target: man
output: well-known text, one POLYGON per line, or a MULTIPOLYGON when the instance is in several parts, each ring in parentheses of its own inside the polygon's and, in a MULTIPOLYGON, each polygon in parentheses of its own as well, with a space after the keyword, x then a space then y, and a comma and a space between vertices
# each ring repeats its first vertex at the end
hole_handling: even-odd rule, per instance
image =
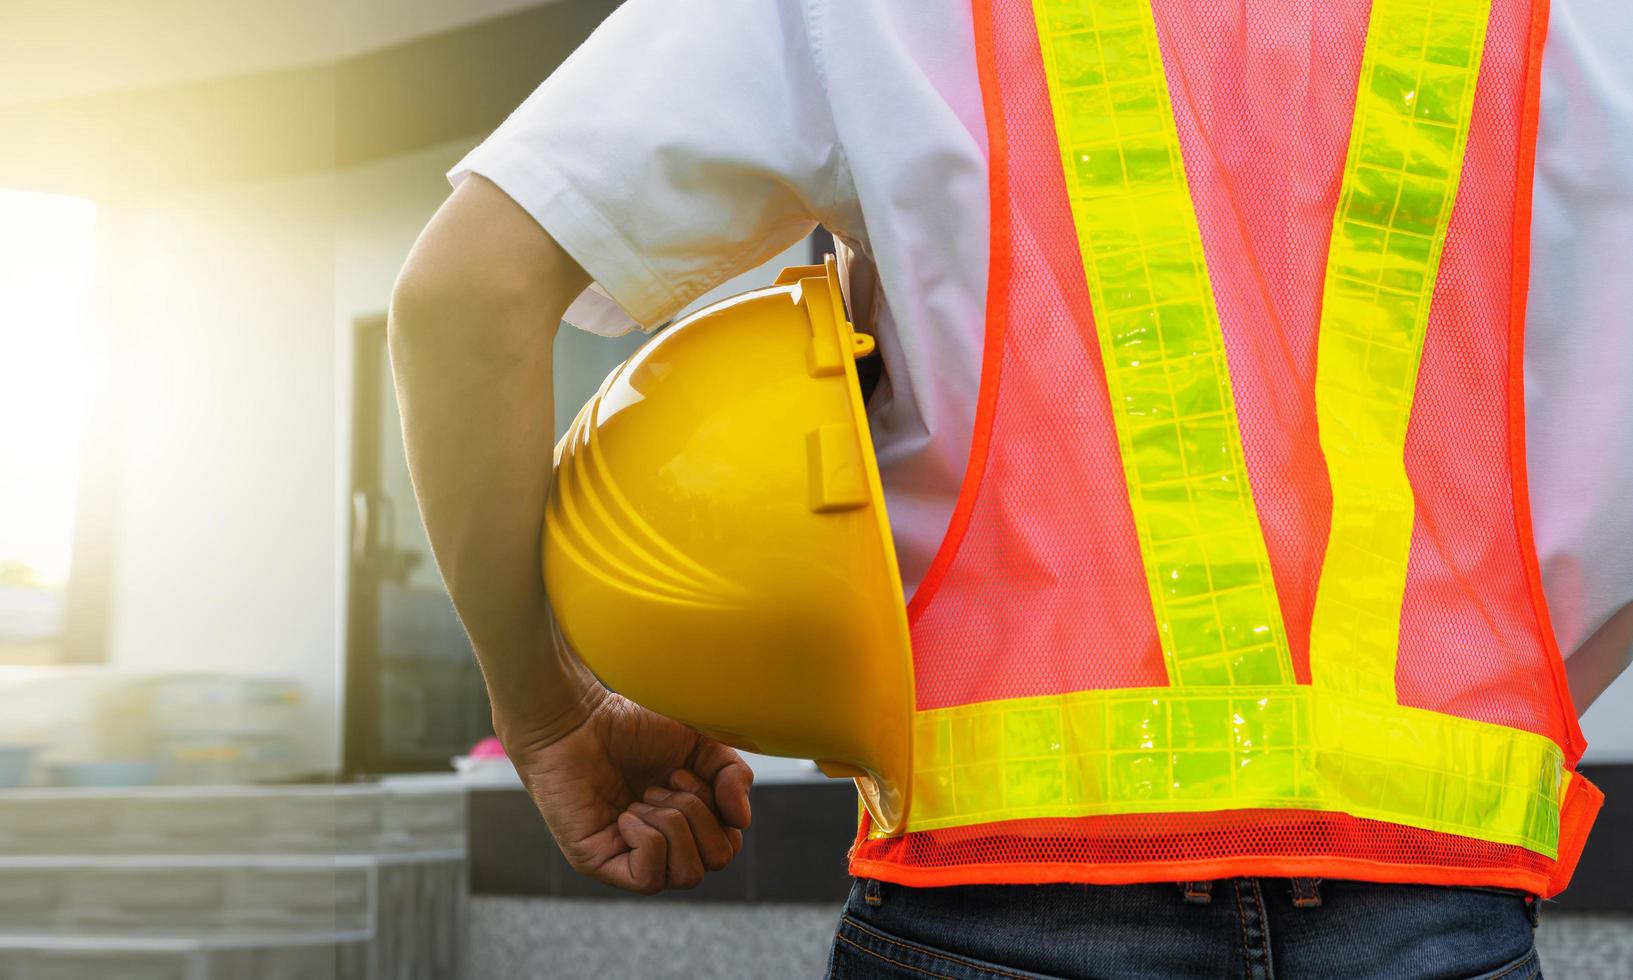
MULTIPOLYGON (((1573 670, 1568 693, 1531 583, 1523 459, 1510 458, 1508 314, 1523 284, 1527 108, 1546 9, 1529 3, 1375 4, 1117 2, 1017 3, 628 2, 451 176, 457 189, 418 242, 393 298, 392 348, 416 488, 438 561, 488 678, 496 729, 566 856, 581 873, 640 892, 692 885, 732 860, 750 820, 747 768, 731 750, 601 689, 554 634, 536 560, 552 446, 550 349, 557 322, 619 320, 585 288, 593 279, 635 325, 655 327, 717 283, 773 257, 820 222, 877 264, 886 381, 868 407, 913 620, 921 711, 1176 684, 1258 686, 1274 693, 1325 685, 1392 718, 1427 718, 1422 751, 1450 753, 1449 730, 1568 769, 1582 749, 1574 718, 1628 662, 1633 578, 1616 545, 1633 527, 1609 475, 1633 463, 1633 400, 1616 390, 1629 362, 1626 280, 1606 264, 1630 245, 1625 201, 1627 58, 1630 17, 1603 4, 1560 3, 1545 66, 1531 312, 1531 492, 1557 629, 1573 670), (1223 473, 1205 510, 1141 468, 1183 479, 1201 428, 1179 426, 1180 450, 1141 452, 1140 345, 1155 342, 1160 366, 1190 341, 1234 428, 1205 428, 1223 473), (1382 292, 1344 293, 1345 255, 1419 298, 1403 317, 1423 364, 1346 351, 1340 315, 1383 319, 1382 292), (1241 651, 1188 663, 1182 616, 1198 582, 1229 572, 1252 601, 1194 635, 1246 635, 1241 651), (1386 171, 1442 183, 1384 216, 1374 254, 1363 220, 1329 241, 1339 200, 1365 205, 1369 179, 1386 171), (1206 254, 1207 276, 1188 258, 1133 276, 1110 241, 1161 220, 1206 254), (1197 521, 1234 551, 1215 565, 1161 561, 1165 518, 1197 521), (1370 136, 1384 109, 1447 134, 1439 165, 1370 136), (1391 389, 1403 449, 1335 373, 1349 364, 1356 382, 1391 389), (1355 529, 1388 537, 1394 591, 1359 589, 1374 573, 1355 529), (1190 334, 1116 319, 1180 297, 1190 334), (1410 218, 1434 247, 1389 249, 1410 218), (1071 115, 1072 95, 1104 92, 1103 109, 1071 115), (1121 224, 1094 210, 1132 200, 1121 224), (1387 75, 1403 57, 1420 77, 1387 75), (1383 616, 1344 619, 1373 602, 1383 616)), ((1536 976, 1530 922, 1586 789, 1540 805, 1542 842, 1495 827, 1513 795, 1462 805, 1434 770, 1366 820, 1350 805, 1185 811, 1101 802, 1103 816, 1016 825, 1014 810, 894 842, 860 839, 851 866, 859 878, 833 950, 832 976, 1536 976), (1432 785, 1439 816, 1408 815, 1432 785)), ((1280 764, 1271 721, 1262 757, 1241 744, 1255 729, 1236 712, 1208 776, 1131 774, 1124 790, 1223 792, 1280 764)), ((1390 731, 1339 712, 1353 742, 1390 731)), ((1132 720, 1172 736, 1178 707, 1132 720)))

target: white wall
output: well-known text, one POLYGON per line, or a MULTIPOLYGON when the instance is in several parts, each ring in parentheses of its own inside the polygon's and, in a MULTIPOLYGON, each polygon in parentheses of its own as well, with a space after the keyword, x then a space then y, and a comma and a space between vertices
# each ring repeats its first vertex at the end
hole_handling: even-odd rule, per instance
POLYGON ((113 275, 110 310, 122 458, 109 633, 109 661, 115 668, 230 671, 294 677, 307 691, 310 720, 306 749, 315 768, 338 765, 343 637, 345 501, 348 487, 352 324, 356 318, 384 311, 395 274, 421 226, 447 192, 440 173, 467 147, 461 142, 348 171, 185 192, 103 209, 101 248, 113 275))
POLYGON ((297 678, 308 694, 311 719, 306 748, 314 765, 331 764, 336 740, 337 602, 333 497, 336 475, 335 302, 335 177, 316 176, 168 195, 138 204, 105 208, 100 247, 117 278, 111 291, 112 377, 121 451, 108 646, 111 666, 134 669, 236 671, 297 678))

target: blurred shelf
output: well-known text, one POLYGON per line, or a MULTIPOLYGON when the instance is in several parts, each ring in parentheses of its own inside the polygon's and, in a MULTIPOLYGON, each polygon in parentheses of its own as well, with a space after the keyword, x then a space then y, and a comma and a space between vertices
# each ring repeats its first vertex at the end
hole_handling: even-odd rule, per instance
POLYGON ((185 953, 200 951, 334 946, 368 942, 375 938, 371 930, 313 930, 280 932, 275 930, 144 932, 77 932, 62 930, 39 930, 33 931, 5 928, 0 930, 0 950, 12 951, 111 952, 152 952, 185 953))
POLYGON ((181 853, 177 854, 60 854, 28 855, 0 854, 0 870, 74 869, 121 870, 210 869, 350 869, 409 864, 428 864, 465 861, 468 854, 461 848, 368 854, 181 853))

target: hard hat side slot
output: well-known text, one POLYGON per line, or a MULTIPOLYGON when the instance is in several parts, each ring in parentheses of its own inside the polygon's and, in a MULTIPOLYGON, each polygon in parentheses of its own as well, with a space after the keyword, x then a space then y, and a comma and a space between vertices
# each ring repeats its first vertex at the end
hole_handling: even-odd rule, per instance
POLYGON ((857 444, 857 435, 851 427, 843 424, 829 424, 810 430, 807 437, 807 445, 810 481, 810 507, 813 512, 824 513, 855 509, 866 506, 871 500, 864 465, 857 444))
POLYGON ((826 377, 844 375, 845 358, 854 356, 852 350, 841 348, 841 336, 850 334, 849 329, 841 329, 841 324, 833 314, 830 297, 825 292, 801 287, 800 303, 805 306, 812 330, 812 334, 807 353, 807 369, 811 377, 826 377))

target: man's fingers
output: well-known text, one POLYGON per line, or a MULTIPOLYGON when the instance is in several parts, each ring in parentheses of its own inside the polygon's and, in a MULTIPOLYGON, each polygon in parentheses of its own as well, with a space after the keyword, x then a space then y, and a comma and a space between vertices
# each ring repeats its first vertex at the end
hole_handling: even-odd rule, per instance
POLYGON ((691 794, 702 800, 717 817, 725 828, 738 832, 726 835, 735 853, 741 850, 742 833, 739 828, 747 825, 751 818, 748 800, 748 787, 752 780, 752 771, 744 765, 746 779, 739 781, 737 773, 728 767, 722 767, 721 775, 731 774, 725 780, 728 790, 735 793, 740 792, 731 816, 727 816, 720 806, 712 787, 704 783, 688 770, 680 769, 671 774, 669 784, 672 789, 691 794))
POLYGON ((704 802, 705 806, 714 811, 714 789, 710 789, 709 784, 698 777, 692 776, 691 769, 676 769, 670 776, 670 790, 681 792, 688 792, 704 802))
POLYGON ((704 802, 721 822, 725 832, 725 838, 731 847, 733 856, 741 852, 743 844, 743 835, 741 830, 733 826, 722 817, 716 804, 712 788, 704 783, 686 769, 679 769, 672 774, 669 781, 670 788, 696 796, 704 802))
POLYGON ((643 822, 660 831, 667 845, 667 886, 679 889, 690 889, 702 882, 705 873, 704 865, 687 819, 681 810, 668 806, 655 806, 641 802, 636 802, 629 805, 627 812, 635 815, 643 822))
POLYGON ((665 790, 655 787, 647 790, 644 796, 645 802, 657 806, 667 806, 681 811, 686 819, 706 871, 719 871, 736 855, 716 815, 703 799, 692 793, 665 790))
POLYGON ((714 805, 712 788, 687 769, 682 768, 674 771, 668 780, 668 784, 671 789, 693 794, 704 800, 712 809, 714 805))
POLYGON ((590 875, 615 886, 650 895, 662 890, 666 881, 668 843, 663 833, 634 814, 626 812, 617 817, 617 829, 628 850, 614 857, 598 868, 586 870, 590 875))
POLYGON ((752 817, 749 795, 753 779, 753 773, 746 763, 739 760, 722 768, 712 780, 716 807, 725 823, 739 829, 748 829, 752 817))
POLYGON ((690 769, 703 782, 711 788, 714 799, 714 807, 728 826, 746 829, 752 820, 748 794, 753 780, 752 770, 736 751, 719 742, 704 740, 694 755, 690 769))
POLYGON ((686 769, 679 769, 670 775, 669 788, 684 793, 688 793, 701 799, 714 815, 725 823, 719 812, 712 787, 686 769))

